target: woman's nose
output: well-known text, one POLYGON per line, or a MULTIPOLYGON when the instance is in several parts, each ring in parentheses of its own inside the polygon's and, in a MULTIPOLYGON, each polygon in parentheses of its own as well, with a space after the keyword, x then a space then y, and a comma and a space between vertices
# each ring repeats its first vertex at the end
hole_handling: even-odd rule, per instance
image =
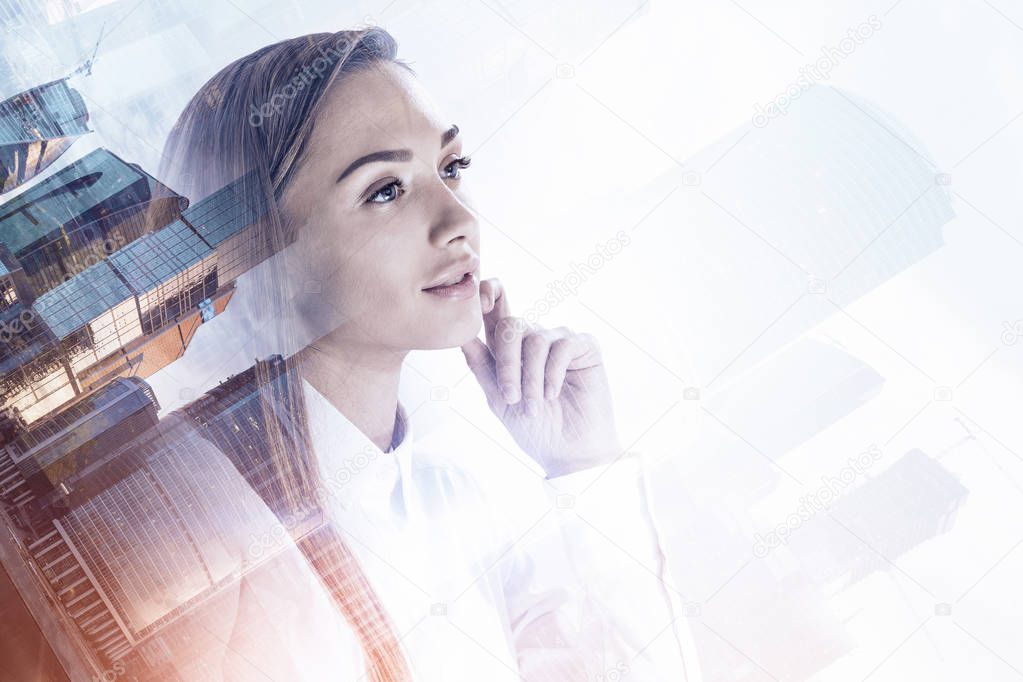
POLYGON ((466 239, 475 246, 478 240, 479 226, 475 213, 464 199, 445 186, 441 191, 436 192, 436 200, 438 204, 435 208, 435 212, 430 239, 437 247, 443 247, 460 238, 466 239))

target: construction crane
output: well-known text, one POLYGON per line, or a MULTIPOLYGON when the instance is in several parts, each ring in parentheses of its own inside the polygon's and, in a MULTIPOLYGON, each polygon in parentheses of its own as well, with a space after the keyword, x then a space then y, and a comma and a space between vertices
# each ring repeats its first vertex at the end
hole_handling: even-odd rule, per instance
POLYGON ((69 77, 82 73, 87 76, 91 74, 93 65, 98 52, 99 47, 102 40, 105 28, 105 23, 104 23, 97 39, 91 56, 68 76, 69 77))

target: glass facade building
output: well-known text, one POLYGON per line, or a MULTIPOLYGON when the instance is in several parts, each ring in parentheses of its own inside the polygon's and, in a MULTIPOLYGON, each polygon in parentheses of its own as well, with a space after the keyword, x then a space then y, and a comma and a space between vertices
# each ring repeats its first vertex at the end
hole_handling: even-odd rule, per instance
POLYGON ((0 102, 0 194, 14 189, 47 168, 79 137, 91 131, 87 125, 89 114, 81 95, 67 85, 66 79, 60 79, 33 88, 0 102))
MULTIPOLYGON (((229 379, 188 405, 157 421, 155 396, 142 379, 119 379, 31 427, 14 427, 6 436, 0 463, 4 476, 0 500, 47 595, 55 602, 86 665, 100 671, 120 666, 131 679, 180 679, 162 668, 171 661, 192 660, 197 672, 211 655, 195 628, 216 615, 221 602, 232 599, 240 577, 254 570, 273 570, 274 561, 287 561, 288 537, 309 537, 323 522, 316 509, 304 509, 300 519, 284 507, 282 489, 264 439, 269 420, 276 420, 272 427, 291 434, 291 424, 283 418, 292 400, 280 380, 285 370, 281 356, 275 356, 229 379), (270 378, 258 388, 256 374, 270 378), (258 538, 258 552, 251 549, 252 538, 258 538), (289 519, 285 530, 277 518, 289 519)), ((321 571, 345 571, 344 565, 321 567, 321 571)))
MULTIPOLYGON (((38 629, 0 642, 0 657, 15 662, 23 639, 33 636, 53 668, 73 680, 120 669, 131 679, 179 679, 165 668, 168 661, 191 660, 197 677, 211 664, 195 644, 195 627, 213 618, 245 572, 273 564, 275 553, 264 543, 257 557, 235 541, 277 525, 284 492, 264 441, 267 418, 277 419, 290 398, 274 384, 257 391, 255 367, 230 378, 194 402, 159 421, 156 396, 144 380, 182 355, 200 325, 226 309, 237 277, 272 254, 256 227, 266 210, 264 202, 249 200, 246 176, 190 207, 189 200, 106 149, 98 149, 0 204, 0 526, 0 589, 22 598, 4 609, 4 618, 38 620, 38 629)), ((17 126, 33 124, 41 139, 84 131, 85 109, 61 80, 0 103, 0 166, 10 160, 7 143, 30 144, 17 126)), ((30 177, 22 149, 0 170, 0 190, 14 187, 30 177)), ((309 511, 306 519, 289 518, 292 532, 309 534, 321 520, 309 511)), ((284 362, 277 356, 257 365, 264 376, 279 377, 284 362)), ((57 154, 57 143, 36 140, 38 149, 57 154)), ((35 159, 34 173, 45 166, 35 159)))

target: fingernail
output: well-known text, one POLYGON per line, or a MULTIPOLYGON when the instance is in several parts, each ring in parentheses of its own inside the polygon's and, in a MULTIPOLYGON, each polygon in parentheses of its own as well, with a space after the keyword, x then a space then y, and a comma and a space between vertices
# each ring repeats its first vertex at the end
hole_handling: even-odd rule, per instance
POLYGON ((518 398, 518 391, 514 388, 510 387, 506 387, 502 389, 502 393, 504 397, 506 402, 510 404, 517 402, 518 398))

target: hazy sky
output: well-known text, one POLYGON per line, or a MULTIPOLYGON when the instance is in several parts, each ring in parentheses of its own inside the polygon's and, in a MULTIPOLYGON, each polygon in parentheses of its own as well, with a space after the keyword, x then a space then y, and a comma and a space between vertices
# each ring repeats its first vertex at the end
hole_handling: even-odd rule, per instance
MULTIPOLYGON (((468 177, 484 227, 483 276, 500 276, 522 312, 623 228, 632 242, 539 322, 593 332, 606 350, 624 440, 661 457, 661 520, 676 541, 676 578, 702 607, 691 625, 705 652, 708 679, 795 680, 1019 679, 1023 665, 1016 611, 1023 564, 1023 434, 1019 418, 1023 364, 1023 208, 1018 195, 1023 182, 1023 10, 1007 1, 763 2, 456 1, 290 2, 125 0, 121 2, 51 3, 4 27, 5 97, 32 83, 66 74, 87 58, 102 27, 106 34, 91 75, 73 80, 90 107, 95 134, 76 143, 67 159, 103 145, 154 173, 165 133, 195 89, 225 63, 273 40, 370 21, 384 26, 464 135, 475 162, 468 177), (853 458, 876 445, 882 455, 842 489, 852 499, 863 482, 880 478, 910 450, 919 449, 969 491, 961 500, 919 481, 883 500, 891 524, 875 531, 890 546, 911 545, 890 557, 868 537, 853 537, 857 519, 813 518, 834 556, 881 557, 882 568, 859 580, 822 578, 792 544, 757 558, 754 537, 774 529, 853 458), (756 119, 773 101, 777 115, 756 119)), ((463 434, 469 427, 447 409, 453 406, 510 449, 456 350, 412 355, 401 394, 427 432, 463 434), (445 386, 451 401, 428 400, 445 386)), ((258 330, 243 289, 227 313, 199 331, 186 358, 151 380, 165 408, 180 404, 268 350, 238 330, 258 330)), ((503 453, 473 463, 497 479, 523 470, 503 453)))

